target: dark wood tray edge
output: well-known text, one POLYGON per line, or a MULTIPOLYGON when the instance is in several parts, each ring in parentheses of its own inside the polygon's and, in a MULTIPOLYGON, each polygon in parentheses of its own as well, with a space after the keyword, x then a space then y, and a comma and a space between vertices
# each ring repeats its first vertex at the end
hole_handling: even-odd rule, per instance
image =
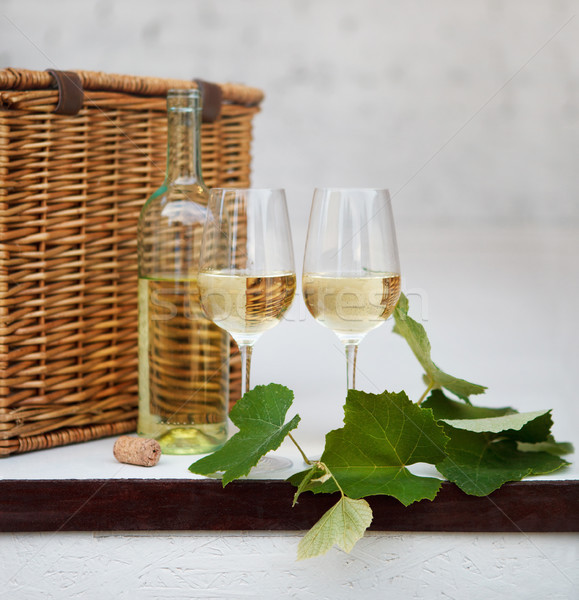
MULTIPOLYGON (((161 479, 85 479, 79 480, 0 480, 0 532, 122 531, 292 531, 309 529, 336 500, 338 496, 303 494, 295 507, 291 507, 295 488, 287 482, 276 480, 257 480, 236 481, 223 488, 219 480, 161 479)), ((511 482, 487 497, 467 496, 451 483, 444 482, 436 500, 418 502, 406 507, 392 497, 374 496, 369 499, 374 515, 371 531, 455 532, 579 532, 579 481, 575 480, 511 482)))

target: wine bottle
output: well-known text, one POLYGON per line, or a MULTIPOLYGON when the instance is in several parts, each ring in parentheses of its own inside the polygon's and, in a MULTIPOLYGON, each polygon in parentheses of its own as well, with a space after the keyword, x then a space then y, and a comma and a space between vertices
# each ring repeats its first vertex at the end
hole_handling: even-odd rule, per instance
POLYGON ((201 102, 198 89, 169 90, 167 98, 168 134, 167 167, 165 180, 144 205, 139 219, 138 236, 139 282, 139 406, 138 435, 158 439, 164 454, 187 454, 206 453, 221 447, 227 438, 227 417, 229 374, 229 335, 205 317, 200 305, 198 285, 199 257, 209 194, 202 177, 200 153, 201 102))

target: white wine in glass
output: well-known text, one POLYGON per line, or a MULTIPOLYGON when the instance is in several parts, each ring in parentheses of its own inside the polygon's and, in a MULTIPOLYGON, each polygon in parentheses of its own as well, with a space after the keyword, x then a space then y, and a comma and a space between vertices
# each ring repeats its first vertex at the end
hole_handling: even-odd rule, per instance
POLYGON ((252 345, 261 334, 277 325, 283 315, 291 304, 295 293, 296 283, 296 276, 294 272, 277 273, 259 276, 253 276, 242 272, 213 270, 201 272, 199 278, 199 285, 202 291, 203 305, 206 316, 216 324, 230 333, 238 344, 252 345))
POLYGON ((401 292, 400 267, 390 198, 387 190, 373 189, 316 189, 311 210, 304 260, 302 285, 305 304, 312 315, 319 323, 331 329, 345 346, 347 361, 347 389, 355 389, 356 358, 358 345, 367 333, 383 324, 393 312, 401 292))
MULTIPOLYGON (((198 281, 201 304, 206 316, 217 325, 231 334, 240 349, 242 361, 242 394, 250 390, 250 370, 252 350, 255 343, 264 332, 276 326, 292 303, 296 287, 296 278, 291 234, 284 189, 211 189, 202 245, 198 281)), ((254 471, 264 473, 292 466, 287 459, 264 457, 254 471)))

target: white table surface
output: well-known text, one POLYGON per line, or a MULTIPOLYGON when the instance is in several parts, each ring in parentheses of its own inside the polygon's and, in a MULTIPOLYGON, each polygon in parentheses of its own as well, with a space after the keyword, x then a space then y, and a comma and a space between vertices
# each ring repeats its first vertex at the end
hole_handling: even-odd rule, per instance
MULTIPOLYGON (((199 456, 175 456, 163 455, 156 467, 144 467, 119 463, 113 456, 113 446, 116 438, 108 438, 69 446, 56 448, 4 458, 0 462, 1 479, 30 479, 34 480, 71 479, 199 479, 204 477, 192 473, 187 469, 199 456)), ((285 470, 271 473, 266 476, 258 473, 250 475, 250 479, 283 479, 295 472, 305 468, 300 456, 291 443, 285 442, 279 450, 271 454, 291 459, 293 466, 285 470)), ((579 467, 575 461, 570 466, 548 475, 529 478, 529 480, 552 480, 579 479, 579 467)), ((436 477, 438 473, 429 465, 414 465, 409 468, 415 473, 436 477)), ((304 446, 312 457, 319 455, 322 448, 313 442, 304 446)))

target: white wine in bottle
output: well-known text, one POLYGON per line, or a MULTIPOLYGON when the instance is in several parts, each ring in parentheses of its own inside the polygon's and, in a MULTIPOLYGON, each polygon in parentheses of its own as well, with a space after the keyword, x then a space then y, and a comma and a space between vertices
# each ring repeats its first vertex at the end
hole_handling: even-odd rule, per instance
POLYGON ((243 344, 253 343, 261 333, 275 326, 292 303, 296 286, 296 273, 277 273, 265 275, 248 275, 240 272, 203 271, 199 275, 199 286, 202 305, 207 315, 222 328, 228 331, 237 342, 243 344))
POLYGON ((303 291, 305 304, 312 315, 317 321, 332 330, 341 338, 359 337, 382 324, 393 312, 399 298, 401 290, 400 275, 395 273, 370 273, 364 276, 356 275, 335 276, 331 275, 306 273, 303 277, 303 291))
POLYGON ((208 452, 222 444, 227 432, 224 403, 228 396, 229 375, 222 362, 229 351, 229 336, 206 318, 200 306, 196 278, 185 280, 140 278, 139 283, 139 356, 140 396, 139 431, 148 436, 157 438, 166 452, 189 454, 193 447, 200 452, 208 452))

